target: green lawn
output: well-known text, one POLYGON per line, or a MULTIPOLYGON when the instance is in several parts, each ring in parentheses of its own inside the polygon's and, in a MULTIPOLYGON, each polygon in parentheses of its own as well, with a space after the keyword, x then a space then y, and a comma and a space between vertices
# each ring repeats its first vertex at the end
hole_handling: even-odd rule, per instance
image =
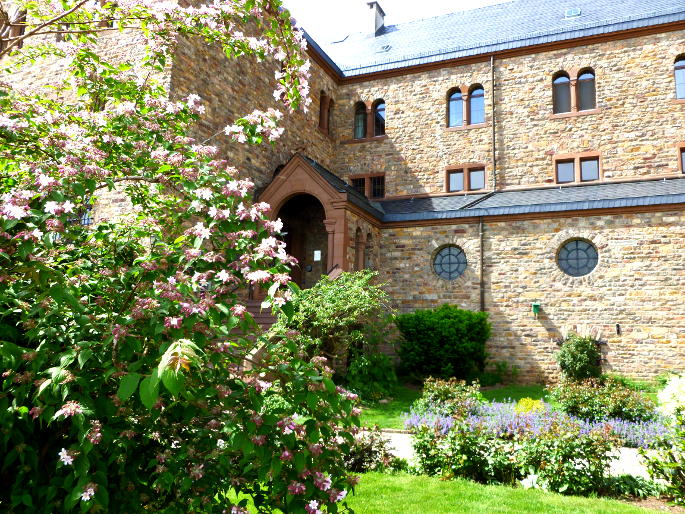
POLYGON ((354 496, 349 496, 348 505, 360 514, 400 514, 507 513, 561 513, 565 514, 578 513, 598 513, 607 514, 616 513, 635 514, 649 511, 613 500, 564 496, 535 490, 525 490, 502 486, 485 486, 464 480, 444 481, 434 477, 403 475, 385 475, 377 473, 368 473, 363 476, 354 496))
POLYGON ((420 397, 421 393, 420 389, 403 386, 398 386, 392 401, 387 404, 376 403, 364 405, 362 409, 361 420, 362 426, 372 427, 377 424, 380 428, 404 429, 402 414, 409 411, 410 406, 412 402, 420 397))

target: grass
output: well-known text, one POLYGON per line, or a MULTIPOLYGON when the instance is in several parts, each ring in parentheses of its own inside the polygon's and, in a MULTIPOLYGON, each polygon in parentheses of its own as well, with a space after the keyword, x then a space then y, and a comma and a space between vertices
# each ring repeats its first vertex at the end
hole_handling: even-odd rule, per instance
POLYGON ((369 514, 412 514, 416 513, 429 514, 478 513, 561 513, 566 514, 575 513, 630 514, 644 513, 649 511, 613 500, 566 496, 534 490, 526 490, 503 486, 486 486, 464 480, 443 481, 434 477, 404 475, 386 475, 378 473, 368 473, 363 476, 354 496, 348 497, 348 505, 358 513, 369 514))
POLYGON ((422 391, 417 388, 412 388, 405 386, 398 386, 392 401, 386 404, 375 403, 364 406, 362 410, 361 419, 362 426, 372 427, 377 424, 380 428, 404 429, 404 421, 402 418, 402 414, 409 411, 411 403, 420 397, 422 391))

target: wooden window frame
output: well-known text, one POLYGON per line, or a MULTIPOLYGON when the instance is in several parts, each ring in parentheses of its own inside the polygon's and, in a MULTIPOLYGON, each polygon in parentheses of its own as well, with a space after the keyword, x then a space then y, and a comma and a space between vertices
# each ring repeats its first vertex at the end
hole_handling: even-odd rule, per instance
POLYGON ((685 54, 677 55, 674 62, 673 71, 673 75, 675 90, 675 101, 680 103, 681 102, 685 102, 685 96, 679 97, 677 87, 677 78, 676 74, 678 70, 684 70, 685 74, 685 54))
POLYGON ((384 198, 388 195, 386 193, 386 189, 384 186, 384 195, 381 197, 371 197, 371 178, 381 177, 385 178, 387 174, 383 173, 370 173, 366 174, 357 174, 348 176, 349 185, 354 188, 352 185, 352 180, 359 179, 364 179, 364 195, 367 199, 371 200, 375 200, 384 198))
POLYGON ((444 190, 448 193, 458 193, 479 192, 488 191, 488 177, 487 166, 483 163, 467 163, 462 165, 449 166, 445 168, 445 175, 444 190), (471 189, 470 178, 470 172, 476 170, 480 170, 482 169, 484 173, 484 187, 477 189, 471 189), (450 190, 450 175, 454 173, 459 173, 463 173, 463 180, 464 188, 461 190, 450 190))
POLYGON ((488 115, 488 111, 486 103, 486 90, 482 83, 478 82, 469 86, 463 85, 449 89, 446 96, 446 101, 445 120, 444 122, 446 131, 458 131, 489 126, 488 115), (483 115, 484 121, 475 124, 471 123, 471 95, 472 91, 477 89, 482 89, 483 93, 484 114, 483 115), (457 92, 461 92, 462 110, 462 124, 458 125, 450 126, 449 122, 450 112, 450 97, 457 92))
POLYGON ((341 144, 351 144, 383 140, 388 138, 387 133, 387 102, 383 99, 379 98, 371 102, 358 101, 353 104, 353 139, 341 141, 341 144), (357 111, 357 107, 364 104, 366 116, 365 136, 361 138, 354 137, 354 130, 357 111), (385 104, 386 122, 384 126, 386 130, 385 134, 374 136, 375 125, 375 120, 376 106, 381 103, 385 104))
POLYGON ((386 134, 387 112, 387 105, 384 99, 376 99, 372 105, 371 113, 371 117, 372 125, 370 131, 368 121, 367 124, 367 139, 385 136, 386 134), (376 134, 376 116, 379 109, 378 108, 381 104, 383 107, 383 126, 382 133, 376 134))
POLYGON ((565 118, 596 114, 602 111, 598 106, 597 74, 594 68, 590 67, 584 67, 582 68, 575 68, 567 71, 563 69, 558 70, 552 74, 552 79, 550 82, 552 86, 552 112, 548 117, 553 119, 558 118, 565 118), (554 80, 563 75, 570 79, 571 111, 556 113, 554 111, 554 80), (578 83, 580 75, 586 73, 592 73, 593 77, 595 102, 594 108, 585 110, 579 110, 579 105, 580 101, 578 83))
POLYGON ((554 183, 559 185, 576 184, 595 183, 602 182, 604 179, 602 160, 600 153, 596 151, 591 151, 573 154, 565 154, 555 155, 553 158, 553 169, 554 183), (582 180, 581 173, 581 161, 598 159, 598 178, 590 180, 582 180), (569 182, 558 182, 557 163, 573 162, 574 168, 574 180, 569 182))
POLYGON ((678 168, 680 173, 685 174, 685 163, 683 162, 685 159, 685 142, 676 145, 677 151, 678 164, 678 168))

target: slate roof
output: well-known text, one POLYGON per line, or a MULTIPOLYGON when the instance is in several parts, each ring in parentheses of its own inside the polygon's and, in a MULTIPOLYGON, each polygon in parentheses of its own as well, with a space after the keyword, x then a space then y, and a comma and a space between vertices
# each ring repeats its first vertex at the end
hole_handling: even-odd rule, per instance
POLYGON ((340 42, 314 43, 315 47, 324 50, 324 59, 329 58, 345 77, 463 57, 472 56, 545 43, 573 39, 612 32, 685 20, 685 0, 514 0, 509 2, 386 27, 377 36, 362 33, 352 34, 340 42), (565 11, 571 8, 581 9, 581 16, 565 19, 565 11))
POLYGON ((382 222, 396 222, 510 215, 536 213, 546 213, 607 208, 621 208, 654 205, 685 204, 685 177, 676 179, 573 185, 565 185, 560 187, 502 191, 478 194, 409 198, 372 202, 334 174, 312 159, 302 155, 313 168, 333 187, 340 192, 346 192, 349 201, 382 222))
POLYGON ((654 205, 685 204, 685 177, 666 180, 567 186, 556 188, 504 191, 481 195, 438 197, 410 200, 391 200, 380 203, 385 213, 381 221, 387 222, 433 220, 455 218, 497 216, 536 213, 548 213, 606 208, 621 208, 654 205), (472 199, 467 203, 460 206, 466 199, 472 199))

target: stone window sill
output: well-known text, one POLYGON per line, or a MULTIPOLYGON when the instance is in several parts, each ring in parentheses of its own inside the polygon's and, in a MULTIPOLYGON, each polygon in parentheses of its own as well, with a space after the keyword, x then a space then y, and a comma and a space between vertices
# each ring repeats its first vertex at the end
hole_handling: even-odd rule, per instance
POLYGON ((462 131, 466 130, 482 128, 490 126, 490 122, 485 122, 487 123, 482 123, 467 125, 451 127, 445 127, 445 131, 447 132, 462 131))
POLYGON ((590 115, 598 114, 603 110, 599 109, 594 109, 581 111, 553 114, 549 115, 549 119, 554 119, 569 118, 590 115))
POLYGON ((672 102, 674 104, 685 104, 685 98, 681 99, 673 99, 672 102))
POLYGON ((343 141, 342 140, 341 144, 356 144, 361 143, 381 141, 387 139, 388 137, 386 133, 385 135, 370 137, 372 138, 354 139, 343 141))

